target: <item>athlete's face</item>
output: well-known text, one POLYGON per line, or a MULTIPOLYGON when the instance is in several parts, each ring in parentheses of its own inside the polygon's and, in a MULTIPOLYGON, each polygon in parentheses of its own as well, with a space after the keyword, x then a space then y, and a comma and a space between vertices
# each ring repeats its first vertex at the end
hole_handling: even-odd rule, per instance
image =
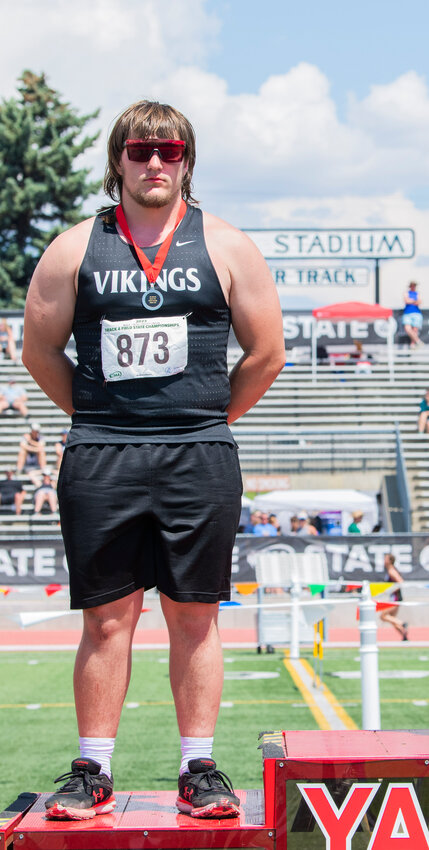
MULTIPOLYGON (((157 208, 165 206, 176 200, 181 194, 182 181, 187 170, 187 164, 185 159, 179 162, 164 162, 158 152, 155 151, 147 162, 138 162, 130 161, 126 149, 123 150, 118 170, 122 177, 122 201, 128 196, 141 206, 157 208)), ((156 140, 153 147, 156 148, 156 140)))

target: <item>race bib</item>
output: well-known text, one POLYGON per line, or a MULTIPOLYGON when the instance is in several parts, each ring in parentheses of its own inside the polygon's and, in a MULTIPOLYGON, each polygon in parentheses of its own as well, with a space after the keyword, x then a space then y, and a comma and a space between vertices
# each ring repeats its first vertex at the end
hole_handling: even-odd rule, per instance
POLYGON ((151 377, 156 378, 171 376, 183 371, 187 365, 188 347, 186 315, 177 317, 145 318, 113 322, 103 319, 101 323, 101 344, 102 368, 105 380, 109 382, 151 377))

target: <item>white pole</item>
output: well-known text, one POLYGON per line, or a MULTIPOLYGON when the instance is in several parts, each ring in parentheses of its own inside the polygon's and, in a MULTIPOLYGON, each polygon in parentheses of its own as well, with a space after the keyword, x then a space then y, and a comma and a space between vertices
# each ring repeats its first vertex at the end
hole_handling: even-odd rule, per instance
POLYGON ((389 372, 390 382, 392 383, 394 379, 394 343, 393 345, 394 338, 394 321, 393 317, 388 317, 388 352, 389 372))
POLYGON ((300 656, 299 633, 300 605, 299 604, 301 589, 299 582, 294 581, 291 587, 291 600, 292 604, 291 613, 291 625, 290 648, 290 658, 295 659, 299 659, 300 656))
POLYGON ((316 332, 317 324, 317 320, 312 316, 312 337, 311 341, 312 343, 311 348, 312 370, 312 383, 316 383, 317 379, 317 336, 316 332))
POLYGON ((361 600, 359 608, 360 614, 360 648, 361 670, 362 712, 362 729, 369 730, 377 730, 381 728, 378 668, 377 627, 376 614, 376 605, 371 596, 369 582, 365 581, 362 587, 361 600))

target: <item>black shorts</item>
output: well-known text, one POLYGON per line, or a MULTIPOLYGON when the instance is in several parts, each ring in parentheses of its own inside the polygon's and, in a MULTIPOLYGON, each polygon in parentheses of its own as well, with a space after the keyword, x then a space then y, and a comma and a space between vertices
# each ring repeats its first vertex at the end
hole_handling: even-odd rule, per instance
POLYGON ((156 587, 174 601, 214 603, 229 599, 232 552, 241 512, 242 483, 236 446, 228 443, 191 442, 180 444, 75 445, 65 449, 58 482, 58 495, 62 530, 70 577, 71 608, 88 608, 114 601, 142 588, 156 587))

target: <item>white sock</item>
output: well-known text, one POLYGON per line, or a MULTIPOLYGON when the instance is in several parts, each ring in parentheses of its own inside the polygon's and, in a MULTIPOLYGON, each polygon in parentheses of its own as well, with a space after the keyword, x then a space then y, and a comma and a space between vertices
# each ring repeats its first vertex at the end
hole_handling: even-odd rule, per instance
POLYGON ((202 758, 211 758, 213 747, 213 737, 186 737, 180 736, 182 757, 180 769, 180 775, 181 775, 188 770, 188 763, 191 759, 202 758))
POLYGON ((87 737, 79 737, 79 741, 80 755, 85 758, 90 758, 97 762, 101 765, 100 773, 104 773, 111 778, 111 770, 110 763, 114 748, 115 742, 115 738, 87 737))

